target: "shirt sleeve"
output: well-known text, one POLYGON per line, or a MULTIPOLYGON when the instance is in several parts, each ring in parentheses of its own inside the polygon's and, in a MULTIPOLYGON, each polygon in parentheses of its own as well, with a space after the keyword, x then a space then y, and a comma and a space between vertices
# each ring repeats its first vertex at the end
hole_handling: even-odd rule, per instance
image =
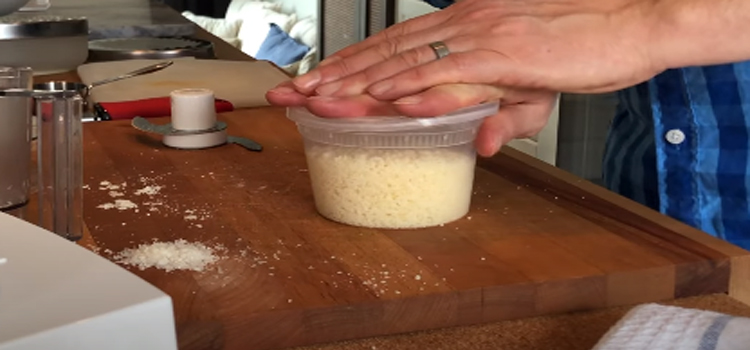
POLYGON ((422 0, 425 2, 429 4, 434 7, 438 8, 443 9, 451 5, 456 1, 453 0, 422 0))

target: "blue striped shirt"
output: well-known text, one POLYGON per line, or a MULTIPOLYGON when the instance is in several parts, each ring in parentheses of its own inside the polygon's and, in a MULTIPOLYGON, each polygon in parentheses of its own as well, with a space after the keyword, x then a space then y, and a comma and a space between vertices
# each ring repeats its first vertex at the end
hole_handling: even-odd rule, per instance
POLYGON ((692 226, 744 248, 750 250, 750 190, 750 61, 741 63, 667 70, 643 84, 618 92, 620 104, 609 133, 605 151, 603 172, 605 185, 612 190, 692 226))

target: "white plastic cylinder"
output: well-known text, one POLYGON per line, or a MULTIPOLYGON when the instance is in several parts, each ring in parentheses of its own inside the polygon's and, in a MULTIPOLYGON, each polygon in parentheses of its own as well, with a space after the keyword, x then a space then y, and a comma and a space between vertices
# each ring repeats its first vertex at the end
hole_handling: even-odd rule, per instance
POLYGON ((171 104, 171 119, 172 127, 177 130, 188 131, 205 130, 214 127, 216 123, 215 100, 213 91, 206 89, 179 89, 171 92, 170 96, 171 104))

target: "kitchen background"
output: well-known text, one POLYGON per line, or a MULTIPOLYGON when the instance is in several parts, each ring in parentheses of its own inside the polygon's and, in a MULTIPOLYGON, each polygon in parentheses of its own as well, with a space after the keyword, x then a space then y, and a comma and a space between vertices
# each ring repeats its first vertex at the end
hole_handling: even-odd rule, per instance
MULTIPOLYGON (((601 184, 602 159, 607 131, 615 112, 616 100, 614 94, 585 95, 562 94, 557 108, 550 117, 550 123, 540 134, 528 139, 513 141, 510 146, 595 183, 601 184)), ((289 18, 294 17, 294 21, 299 22, 303 19, 312 23, 316 32, 312 39, 295 37, 294 24, 289 24, 288 30, 291 36, 314 48, 314 57, 307 57, 315 62, 338 50, 359 41, 395 23, 434 11, 433 7, 421 0, 264 0, 278 5, 278 11, 288 15, 280 21, 266 15, 262 20, 291 23, 289 18)), ((236 14, 243 9, 240 3, 255 2, 260 0, 162 0, 179 11, 190 11, 189 18, 195 21, 195 15, 216 18, 248 16, 236 14)), ((246 20, 239 29, 239 39, 229 38, 233 42, 252 41, 262 41, 266 34, 263 29, 254 34, 249 30, 251 20, 246 20), (255 34, 262 38, 247 38, 255 34)), ((305 73, 295 66, 294 70, 286 69, 293 74, 305 73)), ((200 25, 210 27, 212 23, 197 21, 200 25)), ((242 48, 247 53, 254 57, 256 52, 242 48)))

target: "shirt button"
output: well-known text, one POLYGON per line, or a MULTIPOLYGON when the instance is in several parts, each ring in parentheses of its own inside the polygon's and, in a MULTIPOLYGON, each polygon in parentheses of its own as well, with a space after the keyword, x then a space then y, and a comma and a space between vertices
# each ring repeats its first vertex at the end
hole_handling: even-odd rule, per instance
POLYGON ((677 129, 671 129, 673 130, 669 130, 666 134, 666 140, 670 143, 674 145, 678 145, 685 141, 685 135, 681 130, 677 129))

